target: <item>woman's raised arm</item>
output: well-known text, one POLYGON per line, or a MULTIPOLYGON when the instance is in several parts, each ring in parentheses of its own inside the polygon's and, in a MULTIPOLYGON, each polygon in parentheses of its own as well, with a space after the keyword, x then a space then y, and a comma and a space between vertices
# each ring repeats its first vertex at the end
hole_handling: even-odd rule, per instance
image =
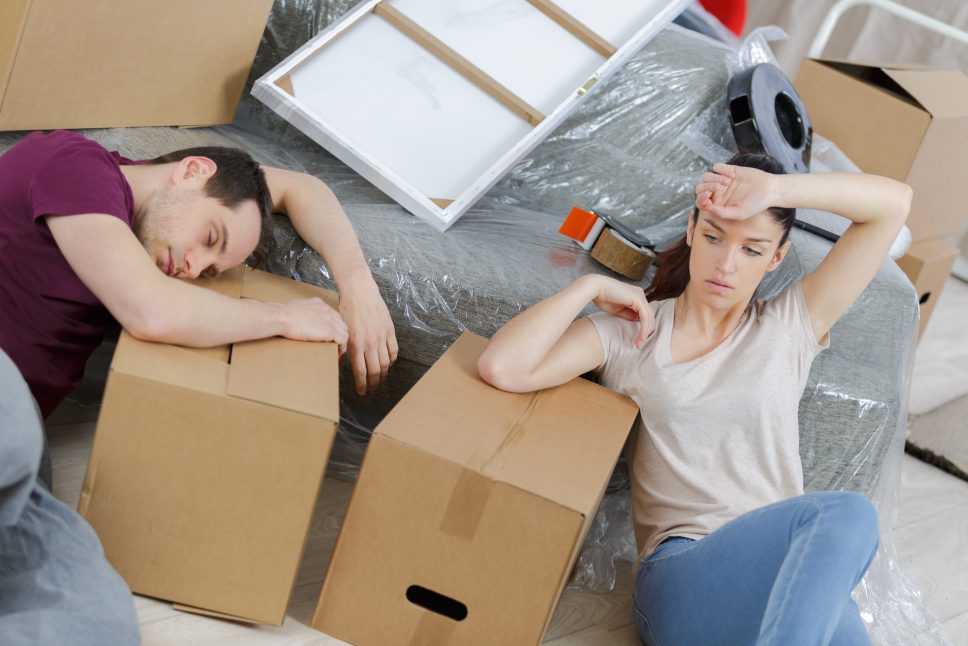
POLYGON ((853 222, 816 269, 802 279, 807 305, 817 338, 821 339, 873 279, 908 216, 913 191, 908 185, 885 177, 851 173, 833 173, 774 175, 747 168, 718 163, 697 188, 697 205, 720 217, 741 219, 771 206, 815 209, 839 214, 853 222))

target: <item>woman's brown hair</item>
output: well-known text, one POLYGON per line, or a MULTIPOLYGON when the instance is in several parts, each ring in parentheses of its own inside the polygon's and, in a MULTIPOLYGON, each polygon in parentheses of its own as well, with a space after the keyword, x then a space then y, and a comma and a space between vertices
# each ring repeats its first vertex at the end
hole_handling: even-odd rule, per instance
MULTIPOLYGON (((687 244, 685 234, 681 239, 667 249, 657 255, 656 261, 657 271, 646 293, 647 300, 654 301, 677 297, 683 293, 690 279, 689 262, 691 247, 687 244)), ((740 152, 736 154, 725 163, 732 165, 753 168, 773 174, 784 174, 785 170, 775 159, 765 154, 740 152)), ((785 242, 793 225, 796 211, 792 208, 770 207, 768 211, 784 229, 779 245, 785 242)), ((690 216, 694 224, 698 216, 698 209, 694 207, 690 216)))

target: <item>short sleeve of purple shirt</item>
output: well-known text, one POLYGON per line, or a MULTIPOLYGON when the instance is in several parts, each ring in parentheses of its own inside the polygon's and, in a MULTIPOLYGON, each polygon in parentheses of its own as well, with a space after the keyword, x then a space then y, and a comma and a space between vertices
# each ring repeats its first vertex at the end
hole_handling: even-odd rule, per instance
POLYGON ((119 218, 130 227, 134 218, 133 195, 120 167, 131 162, 76 133, 57 131, 47 134, 34 132, 0 156, 0 263, 0 345, 19 368, 46 417, 81 378, 88 356, 100 343, 106 330, 114 323, 111 316, 71 268, 51 235, 44 215, 71 216, 89 214, 105 214, 119 218))
MULTIPOLYGON (((31 205, 33 219, 51 215, 106 214, 116 216, 131 227, 132 200, 129 186, 119 170, 121 158, 109 152, 98 144, 72 133, 63 133, 65 140, 55 155, 37 161, 34 173, 29 183, 28 195, 31 205)), ((53 133, 50 138, 61 133, 53 133)))

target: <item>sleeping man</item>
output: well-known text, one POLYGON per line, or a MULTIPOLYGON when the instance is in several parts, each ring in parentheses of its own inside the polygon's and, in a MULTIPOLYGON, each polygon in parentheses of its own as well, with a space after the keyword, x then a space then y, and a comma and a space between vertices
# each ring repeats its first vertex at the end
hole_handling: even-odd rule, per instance
POLYGON ((397 355, 397 344, 390 316, 366 264, 355 233, 330 189, 313 176, 261 166, 241 150, 216 147, 181 150, 147 162, 132 162, 73 132, 32 133, 0 157, 0 558, 0 643, 88 644, 138 643, 138 624, 128 587, 105 561, 98 540, 86 522, 52 496, 42 422, 79 383, 87 359, 115 322, 140 339, 200 347, 275 336, 303 340, 336 342, 351 361, 357 391, 361 394, 380 385, 397 355), (338 312, 316 297, 278 304, 231 298, 173 279, 217 274, 250 259, 259 265, 270 252, 272 212, 287 214, 299 234, 328 262, 341 297, 338 312))

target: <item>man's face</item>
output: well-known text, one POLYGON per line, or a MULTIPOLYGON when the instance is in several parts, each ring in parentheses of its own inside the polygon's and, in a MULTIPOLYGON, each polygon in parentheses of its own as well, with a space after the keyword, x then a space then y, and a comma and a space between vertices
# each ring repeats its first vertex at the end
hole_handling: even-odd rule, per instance
POLYGON ((261 227, 260 214, 255 202, 248 200, 231 209, 205 194, 197 185, 184 183, 160 189, 149 197, 134 226, 134 232, 161 271, 170 276, 194 279, 201 275, 213 275, 240 264, 252 253, 259 241, 261 227))

